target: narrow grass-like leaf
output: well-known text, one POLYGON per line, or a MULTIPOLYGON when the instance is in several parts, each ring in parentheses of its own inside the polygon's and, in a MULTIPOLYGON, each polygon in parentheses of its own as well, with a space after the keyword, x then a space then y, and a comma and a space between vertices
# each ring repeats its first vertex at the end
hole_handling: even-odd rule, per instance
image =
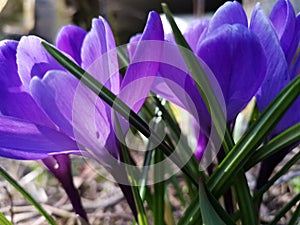
MULTIPOLYGON (((208 189, 205 183, 203 181, 203 187, 206 191, 206 195, 210 202, 210 203, 214 210, 218 215, 225 223, 227 225, 235 225, 234 221, 232 219, 228 214, 223 208, 217 200, 208 189)), ((251 212, 248 214, 251 215, 251 212)), ((201 202, 201 199, 200 200, 201 202)))
POLYGON ((120 139, 121 137, 121 143, 120 141, 122 155, 125 163, 126 170, 130 184, 132 192, 134 197, 134 201, 136 206, 137 212, 137 217, 138 221, 137 221, 139 225, 148 225, 148 221, 147 218, 143 204, 143 202, 139 193, 138 186, 138 182, 135 178, 134 173, 135 175, 135 171, 133 171, 132 163, 130 157, 129 152, 127 148, 123 143, 125 143, 125 139, 123 135, 122 130, 117 117, 115 113, 115 120, 118 136, 120 139))
POLYGON ((0 224, 3 225, 14 225, 3 215, 0 211, 0 224))
POLYGON ((300 152, 299 152, 294 156, 270 179, 261 189, 256 192, 253 198, 254 198, 254 201, 256 201, 260 199, 260 198, 276 181, 277 180, 283 175, 288 172, 289 169, 296 163, 300 160, 300 152))
POLYGON ((171 109, 168 103, 169 102, 162 103, 160 99, 154 95, 153 99, 155 103, 161 112, 164 120, 168 126, 167 127, 171 130, 170 134, 175 142, 178 143, 180 138, 180 140, 182 144, 182 148, 180 151, 181 153, 187 155, 182 158, 189 157, 190 157, 190 159, 187 164, 193 172, 195 174, 197 174, 199 166, 199 163, 191 149, 188 144, 186 136, 182 134, 181 128, 179 126, 171 109))
POLYGON ((4 169, 0 167, 0 176, 3 178, 15 188, 29 203, 35 207, 38 211, 46 220, 50 225, 57 225, 53 218, 47 213, 39 203, 35 201, 33 197, 24 189, 19 185, 17 181, 8 174, 4 169))
POLYGON ((221 224, 231 225, 235 225, 235 223, 225 211, 219 203, 210 192, 204 185, 204 183, 202 183, 202 189, 205 189, 205 194, 201 192, 203 192, 203 190, 199 190, 199 194, 193 198, 187 209, 185 211, 183 215, 180 219, 178 223, 178 225, 187 225, 198 224, 202 224, 202 220, 203 218, 201 216, 202 210, 205 210, 205 206, 207 202, 205 202, 205 204, 201 206, 203 200, 202 198, 204 194, 205 199, 209 199, 210 209, 214 211, 218 216, 220 218, 222 218, 223 223, 221 224), (199 197, 200 195, 200 199, 199 201, 199 197), (203 207, 202 209, 199 207, 203 207))
POLYGON ((196 197, 192 199, 191 204, 190 202, 189 206, 185 211, 183 215, 178 222, 177 225, 188 225, 193 224, 196 220, 198 224, 202 224, 201 211, 200 213, 199 202, 199 196, 196 196, 196 197))
POLYGON ((182 206, 184 207, 186 206, 186 202, 183 191, 182 190, 182 189, 179 184, 178 177, 174 176, 173 175, 170 179, 173 186, 176 192, 176 195, 180 201, 182 206))
POLYGON ((226 186, 228 186, 236 175, 241 171, 248 160, 262 142, 277 124, 282 117, 299 95, 300 91, 300 76, 298 76, 285 88, 280 93, 263 112, 255 124, 250 127, 239 141, 229 153, 217 168, 212 175, 209 180, 208 184, 211 189, 216 196, 218 196, 223 193, 224 189, 226 190, 226 186))
MULTIPOLYGON (((77 65, 57 49, 53 46, 43 41, 41 43, 48 52, 51 55, 66 69, 85 85, 93 92, 97 95, 123 117, 129 121, 129 123, 142 133, 145 137, 149 138, 151 135, 151 140, 163 151, 166 156, 170 155, 174 152, 170 147, 165 141, 161 141, 160 137, 154 132, 150 128, 147 123, 132 110, 120 99, 115 95, 108 89, 87 72, 77 65)), ((191 179, 195 186, 197 186, 197 175, 190 171, 187 165, 183 165, 180 158, 176 157, 171 158, 175 164, 191 179)))
MULTIPOLYGON (((165 181, 160 181, 162 182, 157 182, 154 184, 153 207, 154 224, 157 225, 164 225, 164 219, 165 205, 164 198, 166 187, 165 181)), ((164 168, 160 167, 154 167, 154 180, 163 180, 164 174, 164 168)), ((155 152, 155 163, 157 163, 161 162, 164 158, 164 156, 162 152, 158 149, 156 149, 155 152)), ((157 120, 157 124, 159 123, 157 120)))
POLYGON ((240 211, 240 221, 241 219, 243 225, 256 225, 258 220, 258 211, 256 214, 255 207, 252 201, 252 197, 250 191, 250 189, 247 183, 247 179, 244 173, 240 172, 237 176, 236 182, 234 183, 234 187, 236 194, 236 196, 238 203, 240 211))
POLYGON ((168 194, 166 192, 165 197, 165 224, 168 225, 175 225, 174 212, 173 208, 170 201, 168 194))
POLYGON ((300 123, 297 123, 297 124, 291 127, 285 131, 281 133, 272 139, 267 143, 258 149, 253 155, 249 161, 245 166, 245 170, 248 170, 258 163, 269 157, 284 148, 290 146, 290 145, 295 143, 300 140, 300 123))
POLYGON ((279 220, 295 205, 300 201, 300 193, 298 194, 287 204, 277 213, 275 217, 268 225, 277 225, 279 220))
POLYGON ((200 198, 199 203, 202 217, 203 225, 226 225, 225 223, 216 212, 210 202, 207 195, 207 190, 202 182, 200 182, 199 187, 199 194, 200 198))
POLYGON ((168 102, 162 103, 162 100, 155 96, 152 97, 152 98, 159 110, 161 111, 163 119, 165 120, 172 131, 172 135, 173 133, 175 137, 173 137, 177 139, 179 138, 181 134, 181 130, 178 124, 175 120, 174 115, 171 110, 169 111, 168 112, 167 108, 170 109, 170 107, 168 107, 168 102))
MULTIPOLYGON (((140 189, 140 194, 142 199, 144 200, 146 196, 147 188, 147 184, 149 169, 150 164, 151 166, 151 162, 153 158, 153 150, 148 150, 145 154, 144 160, 142 173, 141 174, 141 178, 139 183, 140 189)), ((147 149, 149 149, 148 147, 147 149)))

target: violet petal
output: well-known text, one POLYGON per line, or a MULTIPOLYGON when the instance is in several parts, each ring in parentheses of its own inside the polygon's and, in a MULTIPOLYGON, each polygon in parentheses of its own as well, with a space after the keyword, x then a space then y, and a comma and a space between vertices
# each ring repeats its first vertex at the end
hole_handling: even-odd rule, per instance
POLYGON ((24 86, 27 91, 29 88, 29 84, 32 77, 37 76, 41 78, 44 76, 47 71, 54 69, 65 70, 44 48, 41 44, 41 39, 35 36, 23 36, 20 41, 17 50, 17 58, 18 72, 24 86))
POLYGON ((93 19, 92 24, 92 29, 88 33, 85 38, 83 43, 81 56, 82 60, 82 68, 84 69, 96 78, 99 82, 103 84, 114 93, 118 94, 120 86, 120 78, 118 70, 118 62, 115 41, 111 30, 107 22, 103 18, 99 17, 98 19, 93 19))
POLYGON ((195 52, 199 44, 203 40, 206 35, 209 24, 209 20, 205 19, 198 19, 198 20, 191 23, 184 34, 184 36, 185 38, 192 50, 193 51, 195 52))
MULTIPOLYGON (((75 152, 78 148, 77 144, 72 140, 63 134, 55 130, 48 127, 39 125, 15 118, 0 115, 0 148, 5 149, 12 149, 16 152, 20 152, 20 158, 24 158, 27 154, 29 160, 31 155, 43 156, 45 154, 51 155, 58 154, 62 152, 75 152)), ((4 157, 12 157, 18 160, 18 155, 11 153, 6 154, 6 151, 0 151, 0 155, 4 157)))
POLYGON ((101 100, 85 86, 81 84, 72 76, 62 71, 49 71, 43 79, 33 78, 30 86, 32 94, 38 103, 63 132, 74 138, 79 143, 90 150, 100 158, 103 164, 106 164, 106 159, 108 156, 108 152, 104 151, 108 136, 111 131, 106 109, 107 108, 101 100))
POLYGON ((286 61, 285 56, 282 50, 277 36, 269 19, 259 7, 259 4, 257 4, 253 12, 250 25, 251 30, 254 31, 260 40, 265 52, 267 61, 267 68, 266 75, 261 87, 256 95, 258 107, 262 110, 268 105, 287 84, 289 81, 288 70, 288 66, 286 61))
POLYGON ((295 30, 296 26, 296 18, 294 10, 292 4, 287 0, 279 0, 275 4, 269 17, 271 21, 280 40, 280 43, 284 53, 285 53, 287 58, 291 57, 287 55, 289 51, 289 49, 297 31, 295 30))
POLYGON ((233 25, 225 25, 216 30, 205 39, 198 50, 197 54, 209 67, 212 71, 220 85, 226 103, 227 113, 227 121, 229 122, 233 120, 236 116, 248 103, 255 94, 263 81, 266 69, 266 61, 264 52, 256 35, 246 27, 239 24, 233 25))
POLYGON ((36 103, 32 97, 32 96, 27 93, 28 92, 23 92, 19 91, 21 92, 10 92, 2 93, 1 99, 0 110, 4 116, 5 115, 23 119, 37 124, 48 126, 53 128, 54 126, 50 119, 49 118, 40 108, 36 103))
POLYGON ((87 32, 83 29, 77 26, 71 25, 65 25, 60 31, 57 36, 56 43, 57 48, 71 56, 80 66, 81 64, 81 49, 83 41, 87 32))
POLYGON ((245 26, 246 27, 248 26, 247 17, 245 12, 241 4, 240 3, 236 1, 232 2, 228 1, 219 8, 214 14, 210 22, 208 29, 208 33, 212 32, 219 27, 225 24, 240 24, 245 26))
POLYGON ((4 89, 12 88, 16 87, 20 87, 22 83, 18 75, 16 60, 16 51, 18 43, 17 41, 1 41, 0 44, 0 88, 1 88, 0 92, 4 89))
POLYGON ((121 91, 119 97, 131 108, 136 112, 138 111, 144 102, 145 99, 148 95, 152 86, 153 81, 157 75, 163 46, 163 40, 164 36, 162 24, 160 17, 156 12, 152 11, 149 15, 146 27, 137 46, 132 60, 124 77, 121 87, 121 91))

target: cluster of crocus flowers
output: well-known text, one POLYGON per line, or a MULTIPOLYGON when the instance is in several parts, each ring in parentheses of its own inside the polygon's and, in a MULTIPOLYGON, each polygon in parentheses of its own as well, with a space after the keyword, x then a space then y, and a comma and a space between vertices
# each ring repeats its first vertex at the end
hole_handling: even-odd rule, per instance
MULTIPOLYGON (((258 37, 248 26, 248 21, 244 10, 239 2, 228 2, 221 6, 211 19, 207 20, 200 19, 192 23, 187 29, 184 35, 187 41, 194 53, 198 58, 206 73, 215 78, 220 88, 225 107, 224 112, 229 125, 234 122, 236 117, 255 95, 264 80, 267 66, 265 53, 258 37)), ((202 158, 209 138, 212 122, 208 111, 190 75, 182 71, 178 70, 173 73, 168 73, 172 69, 170 65, 162 65, 160 68, 160 75, 177 83, 185 89, 187 94, 192 100, 197 110, 198 121, 201 131, 199 132, 198 145, 195 154, 199 160, 202 158)), ((182 97, 173 92, 176 97, 168 98, 172 101, 180 105, 190 112, 190 104, 183 105, 182 97)), ((154 91, 167 98, 171 95, 158 89, 154 91)), ((219 89, 213 87, 217 94, 219 89)), ((178 50, 178 58, 180 58, 180 54, 178 50)))
MULTIPOLYGON (((186 30, 184 35, 193 52, 199 57, 199 63, 203 64, 207 74, 212 74, 216 79, 221 89, 225 104, 225 114, 228 125, 231 129, 237 116, 254 96, 256 99, 259 110, 263 111, 266 107, 293 78, 299 75, 300 61, 297 51, 299 47, 300 29, 300 15, 296 16, 292 4, 287 0, 279 0, 275 4, 269 17, 263 11, 258 3, 254 9, 249 24, 245 11, 238 2, 228 2, 219 8, 211 19, 200 19, 193 22, 186 30)), ((186 92, 191 98, 196 107, 201 129, 198 139, 198 145, 195 152, 197 159, 201 159, 206 149, 212 124, 210 116, 190 75, 180 70, 175 71, 168 65, 160 66, 160 75, 173 81, 185 88, 186 92)), ((298 98, 270 135, 270 139, 300 121, 300 98, 298 98)), ((282 159, 298 143, 295 143, 266 160, 262 164, 261 173, 258 180, 258 187, 262 186, 268 179, 274 168, 282 159)), ((182 104, 185 97, 176 95, 176 92, 170 93, 154 88, 156 92, 191 112, 189 104, 182 104)), ((168 41, 174 42, 171 36, 168 41)))
MULTIPOLYGON (((207 74, 213 74, 221 88, 225 103, 226 109, 226 116, 229 127, 235 121, 236 117, 254 96, 261 112, 293 78, 299 74, 299 58, 296 51, 299 46, 300 26, 299 28, 300 15, 296 16, 292 4, 287 0, 278 0, 268 18, 258 3, 256 6, 249 23, 245 12, 241 5, 237 2, 228 2, 219 8, 211 19, 200 19, 193 22, 186 30, 184 35, 195 55, 199 57, 199 63, 206 65, 207 74)), ((176 75, 167 73, 170 69, 168 64, 160 67, 160 75, 172 79, 180 85, 184 87, 198 109, 197 112, 200 118, 201 130, 196 151, 196 157, 200 160, 204 152, 208 137, 211 124, 210 116, 204 105, 198 92, 189 75, 181 71, 177 71, 176 75), (179 79, 174 79, 174 77, 182 77, 179 79)), ((270 138, 299 122, 300 118, 299 107, 299 98, 272 132, 270 138)), ((174 102, 174 97, 168 99, 189 110, 189 105, 182 105, 181 95, 176 97, 174 102)), ((168 98, 169 95, 160 90, 154 89, 157 93, 168 98)), ((265 164, 270 166, 270 161, 265 164)))
MULTIPOLYGON (((28 160, 35 160, 42 159, 44 163, 60 181, 68 194, 76 212, 86 220, 86 215, 82 210, 78 194, 74 190, 70 191, 70 187, 74 189, 71 177, 69 157, 66 155, 71 153, 88 155, 87 149, 92 152, 103 165, 111 171, 112 175, 120 175, 110 166, 111 157, 120 158, 120 147, 114 134, 111 110, 91 92, 86 89, 82 92, 78 91, 80 82, 70 74, 48 54, 41 44, 41 39, 35 36, 22 37, 19 42, 6 40, 1 42, 0 51, 0 92, 1 96, 0 113, 0 156, 10 158, 28 160), (88 106, 92 106, 96 112, 94 118, 90 118, 87 110, 88 106), (80 107, 73 107, 75 98, 80 102, 80 107)), ((150 63, 146 62, 129 65, 123 80, 119 74, 118 61, 115 42, 109 25, 103 18, 93 19, 91 31, 87 32, 80 28, 72 25, 63 27, 57 37, 56 46, 76 63, 86 70, 113 92, 116 96, 130 83, 143 76, 154 76, 157 72, 159 66, 158 62, 150 63)), ((159 15, 151 11, 141 40, 163 40, 163 30, 159 15)), ((126 104, 131 105, 138 111, 142 104, 134 104, 148 95, 151 86, 151 82, 143 86, 133 97, 123 97, 126 104)), ((134 212, 134 206, 130 188, 122 185, 123 190, 134 212)), ((143 52, 137 48, 133 58, 143 57, 143 52)))
MULTIPOLYGON (((42 46, 40 38, 33 36, 22 37, 21 41, 2 41, 0 45, 0 156, 15 159, 37 160, 42 159, 44 163, 61 182, 67 191, 76 211, 80 214, 82 209, 71 180, 64 180, 64 176, 71 177, 68 154, 77 154, 92 155, 111 172, 114 177, 123 176, 126 172, 115 168, 115 162, 122 161, 119 142, 113 123, 113 113, 110 107, 85 87, 49 55, 42 46), (92 111, 94 117, 89 116, 92 111)), ((257 5, 249 22, 242 6, 237 2, 227 2, 208 20, 198 20, 192 23, 184 35, 193 52, 197 57, 205 72, 217 81, 218 87, 212 85, 219 98, 223 103, 224 111, 229 127, 233 126, 237 116, 255 95, 260 110, 264 109, 276 96, 299 72, 300 60, 296 53, 300 37, 300 16, 295 15, 291 3, 287 0, 278 0, 269 18, 257 5)), ((198 144, 195 151, 196 157, 200 160, 204 154, 212 126, 211 117, 192 78, 186 69, 181 70, 178 65, 185 64, 177 48, 169 48, 170 52, 163 52, 163 48, 174 42, 168 34, 165 39, 159 14, 151 12, 143 33, 133 38, 129 47, 130 63, 123 78, 119 72, 118 59, 115 42, 108 23, 102 18, 94 19, 89 33, 73 25, 64 26, 58 35, 56 43, 57 48, 109 89, 134 111, 138 112, 148 94, 152 91, 189 111, 200 125, 194 129, 201 129, 197 136, 198 144), (151 49, 152 45, 138 45, 148 41, 154 41, 165 43, 156 45, 157 49, 151 49), (169 61, 159 62, 161 53, 174 58, 169 61), (184 92, 178 90, 173 87, 181 87, 184 92), (144 59, 158 59, 153 61, 148 61, 144 59), (191 103, 195 106, 192 110, 191 103)), ((298 99, 273 132, 270 138, 298 122, 300 118, 299 109, 300 103, 298 99)), ((130 188, 120 185, 135 214, 133 198, 130 188)))

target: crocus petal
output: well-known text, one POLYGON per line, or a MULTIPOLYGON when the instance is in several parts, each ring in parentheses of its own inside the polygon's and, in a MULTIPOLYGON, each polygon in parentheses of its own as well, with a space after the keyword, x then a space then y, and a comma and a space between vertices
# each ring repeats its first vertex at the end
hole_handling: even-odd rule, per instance
POLYGON ((198 45, 199 45, 206 35, 209 23, 209 20, 205 19, 198 19, 198 20, 191 23, 184 34, 184 36, 189 45, 193 51, 196 51, 198 45))
POLYGON ((92 24, 92 28, 90 32, 86 36, 83 43, 81 56, 82 60, 82 68, 84 69, 96 78, 99 82, 103 84, 108 88, 114 93, 116 94, 119 92, 120 84, 120 79, 118 71, 118 62, 116 48, 114 38, 111 30, 108 24, 104 19, 100 17, 99 19, 93 19, 92 24))
POLYGON ((0 92, 5 89, 6 91, 8 88, 12 88, 21 86, 21 82, 17 72, 16 55, 16 51, 18 43, 19 42, 13 41, 1 41, 0 44, 0 92))
POLYGON ((3 148, 0 147, 0 156, 2 157, 14 159, 23 160, 38 160, 43 159, 49 157, 49 155, 48 153, 36 152, 30 152, 26 150, 17 150, 13 149, 3 148))
POLYGON ((81 49, 83 41, 87 32, 83 29, 77 26, 72 25, 68 25, 63 27, 60 31, 57 36, 56 43, 57 48, 61 50, 69 55, 80 65, 81 63, 81 49))
POLYGON ((105 164, 105 158, 100 156, 102 156, 109 154, 103 150, 106 144, 110 129, 108 118, 106 112, 106 107, 102 101, 98 97, 82 84, 78 85, 78 81, 72 76, 62 71, 49 71, 43 79, 36 77, 32 79, 30 86, 33 97, 60 129, 69 136, 74 138, 81 145, 89 149, 99 156, 105 164))
POLYGON ((286 53, 285 51, 286 58, 288 65, 291 65, 293 61, 296 54, 295 54, 298 48, 300 41, 300 16, 299 14, 296 18, 295 31, 293 37, 293 39, 289 48, 287 51, 286 53))
POLYGON ((5 115, 23 119, 37 124, 48 126, 53 128, 54 126, 50 119, 49 118, 40 108, 36 103, 32 97, 32 96, 25 92, 19 91, 21 92, 10 92, 2 93, 1 99, 0 110, 4 116, 5 115))
POLYGON ((227 117, 228 121, 232 121, 236 116, 248 103, 255 94, 263 81, 266 69, 266 61, 264 53, 259 41, 255 34, 244 26, 237 24, 235 25, 224 25, 208 36, 202 43, 198 50, 197 54, 210 68, 218 81, 223 93, 227 109, 227 117))
MULTIPOLYGON (((78 148, 77 144, 69 138, 63 134, 55 130, 48 127, 34 124, 23 120, 5 116, 0 116, 0 148, 5 150, 6 149, 13 149, 20 152, 20 157, 23 158, 28 154, 28 156, 33 155, 41 156, 44 154, 58 154, 62 152, 74 151, 78 148)), ((8 155, 6 151, 0 151, 0 155, 4 157, 12 157, 13 153, 8 153, 8 155)), ((14 158, 18 158, 17 153, 14 158)))
MULTIPOLYGON (((298 31, 295 35, 297 36, 294 39, 294 43, 293 41, 292 45, 290 49, 290 52, 293 52, 289 55, 293 57, 290 58, 293 59, 294 55, 293 53, 295 53, 295 49, 297 49, 299 45, 300 39, 300 14, 299 14, 296 19, 296 30, 298 31)), ((296 76, 300 74, 300 59, 299 54, 291 68, 290 77, 291 80, 295 78, 296 76)))
MULTIPOLYGON (((87 128, 84 124, 78 123, 74 123, 73 116, 83 119, 82 123, 87 122, 82 118, 89 117, 93 123, 94 122, 100 123, 99 126, 105 128, 106 123, 100 124, 107 118, 100 117, 96 120, 90 117, 90 113, 94 112, 96 108, 100 113, 94 115, 105 116, 105 113, 102 112, 104 107, 97 107, 93 105, 99 100, 97 96, 86 88, 82 84, 78 86, 78 81, 73 76, 62 71, 49 71, 43 79, 33 78, 30 85, 32 94, 38 103, 45 111, 49 116, 59 127, 63 131, 70 136, 74 138, 74 129, 81 133, 82 126, 87 128), (80 105, 78 103, 79 101, 82 107, 76 107, 80 105), (86 111, 90 108, 91 112, 86 111), (68 88, 66 89, 66 84, 68 88), (93 108, 89 107, 93 106, 93 108)), ((91 135, 96 137, 96 131, 91 135)), ((98 135, 103 134, 105 130, 100 132, 98 135)))
POLYGON ((265 78, 259 92, 256 94, 258 107, 262 110, 273 100, 282 89, 282 88, 286 86, 289 81, 288 72, 288 66, 283 52, 276 34, 268 18, 264 13, 259 7, 259 4, 257 4, 253 12, 250 25, 251 30, 254 31, 260 40, 265 52, 267 61, 267 69, 265 78))
POLYGON ((136 112, 139 110, 150 91, 153 82, 158 72, 160 59, 162 51, 163 46, 164 34, 162 24, 159 16, 156 12, 152 11, 149 15, 146 27, 138 44, 135 51, 134 56, 127 70, 122 83, 121 88, 122 90, 119 96, 122 100, 136 112), (134 89, 134 93, 132 92, 134 89))
POLYGON ((0 110, 4 116, 5 115, 19 118, 33 122, 37 124, 54 127, 50 120, 45 114, 37 105, 30 95, 22 90, 21 83, 20 79, 17 72, 16 56, 17 42, 13 41, 2 41, 0 48, 0 87, 1 99, 0 110))
POLYGON ((75 78, 67 74, 66 72, 57 70, 50 71, 41 79, 37 77, 32 78, 30 85, 30 90, 32 95, 35 100, 39 105, 47 114, 56 125, 65 133, 70 137, 74 137, 73 130, 71 123, 72 119, 72 105, 77 83, 79 82, 75 78), (68 87, 66 90, 66 86, 68 87))
POLYGON ((280 40, 280 43, 283 50, 288 58, 287 54, 289 51, 290 46, 294 38, 296 30, 295 31, 296 25, 296 18, 294 10, 292 5, 289 0, 278 0, 274 6, 271 13, 269 17, 271 21, 280 40))
MULTIPOLYGON (((153 85, 152 90, 153 91, 162 97, 175 104, 181 107, 191 114, 192 117, 201 124, 201 128, 205 130, 204 132, 208 134, 211 123, 210 122, 210 117, 205 105, 201 99, 201 96, 191 76, 188 72, 188 69, 179 51, 178 47, 174 44, 170 43, 166 43, 164 46, 164 51, 159 70, 159 77, 157 77, 153 85)), ((201 66, 209 78, 213 77, 211 70, 207 66, 201 59, 198 59, 201 66)))
MULTIPOLYGON (((74 98, 72 110, 72 125, 74 129, 75 135, 76 140, 80 141, 83 145, 92 150, 94 154, 98 155, 100 159, 107 163, 106 158, 107 153, 114 153, 118 149, 104 149, 108 141, 109 143, 108 137, 111 131, 111 127, 110 115, 107 114, 107 110, 108 106, 96 95, 89 90, 85 85, 80 83, 77 88, 74 98)), ((63 92, 63 90, 60 91, 63 92)))
POLYGON ((130 60, 132 60, 134 56, 135 50, 136 52, 136 48, 138 44, 138 43, 140 40, 142 36, 142 34, 137 34, 131 37, 127 46, 128 56, 130 60))
MULTIPOLYGON (((188 101, 187 103, 185 94, 190 90, 185 90, 185 81, 189 75, 188 74, 188 73, 176 66, 169 64, 165 63, 167 64, 162 64, 160 65, 159 74, 162 78, 163 79, 158 78, 153 85, 152 90, 153 91, 162 97, 175 104, 189 111, 188 108, 188 101), (181 89, 178 88, 180 87, 181 89)), ((175 53, 179 54, 179 51, 175 53)))
POLYGON ((232 2, 229 1, 224 4, 216 11, 211 20, 208 29, 208 33, 212 32, 219 27, 225 24, 241 24, 247 27, 248 26, 247 17, 245 12, 242 6, 239 2, 236 1, 232 2))
POLYGON ((208 140, 207 136, 201 132, 199 134, 198 143, 197 141, 197 146, 194 153, 198 161, 200 161, 202 159, 203 155, 205 152, 206 147, 208 140))
POLYGON ((64 68, 58 64, 58 63, 50 54, 49 55, 41 44, 42 39, 35 36, 28 36, 26 37, 22 37, 19 43, 17 50, 17 58, 18 72, 24 86, 26 90, 28 90, 30 81, 32 77, 37 76, 41 78, 45 75, 46 72, 53 69, 57 69, 64 70, 64 68))

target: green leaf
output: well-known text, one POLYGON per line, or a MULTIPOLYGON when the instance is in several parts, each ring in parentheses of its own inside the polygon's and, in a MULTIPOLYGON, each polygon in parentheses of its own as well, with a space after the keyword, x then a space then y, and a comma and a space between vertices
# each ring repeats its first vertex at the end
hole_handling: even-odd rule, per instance
MULTIPOLYGON (((208 209, 204 208, 209 204, 209 208, 208 206, 210 212, 204 212, 206 213, 205 217, 208 219, 210 214, 212 214, 216 213, 218 218, 221 218, 221 221, 227 225, 235 225, 235 223, 225 211, 219 203, 210 192, 205 185, 205 183, 200 183, 199 189, 200 188, 201 189, 196 197, 192 199, 192 200, 188 207, 185 211, 183 215, 180 219, 178 223, 178 225, 183 225, 202 224, 203 219, 203 215, 201 218, 202 212, 208 209)), ((217 223, 217 219, 216 221, 212 220, 217 223)))
POLYGON ((278 135, 272 139, 267 143, 258 149, 253 155, 249 161, 245 166, 245 170, 248 170, 258 163, 269 157, 284 148, 290 146, 290 145, 295 143, 300 140, 300 123, 297 123, 297 124, 291 127, 278 135))
POLYGON ((0 167, 0 176, 3 178, 13 186, 29 203, 35 207, 38 211, 46 220, 50 225, 57 225, 53 218, 47 213, 39 203, 35 201, 33 197, 24 189, 19 185, 17 181, 8 174, 4 169, 0 167))
POLYGON ((178 177, 174 176, 173 175, 170 179, 171 182, 176 192, 176 196, 180 201, 182 206, 184 207, 186 206, 186 202, 182 188, 180 187, 178 177))
POLYGON ((291 167, 300 160, 300 152, 299 152, 294 156, 277 172, 275 174, 261 189, 256 192, 253 198, 254 198, 254 201, 256 201, 260 199, 260 198, 281 176, 288 172, 291 167))
POLYGON ((187 225, 194 224, 196 220, 198 224, 201 224, 202 222, 201 214, 199 204, 199 195, 192 199, 192 200, 188 207, 185 211, 183 215, 178 222, 178 224, 176 225, 187 225))
MULTIPOLYGON (((164 198, 166 187, 166 185, 164 181, 160 181, 162 182, 155 182, 154 187, 153 204, 154 202, 153 209, 154 223, 152 224, 159 225, 164 225, 165 205, 164 198)), ((163 180, 164 174, 164 168, 162 167, 154 167, 154 180, 163 180)), ((155 152, 155 163, 159 163, 160 162, 164 159, 164 155, 163 154, 160 150, 156 149, 155 152)), ((158 120, 155 124, 159 124, 158 120)))
POLYGON ((240 210, 241 215, 240 217, 240 221, 241 219, 243 225, 253 225, 257 224, 259 211, 256 213, 254 204, 253 204, 249 186, 248 187, 247 179, 244 173, 240 172, 237 176, 236 182, 234 184, 234 189, 236 193, 236 196, 240 210))
POLYGON ((3 215, 0 211, 0 224, 3 225, 14 225, 3 215))
MULTIPOLYGON (((142 199, 144 200, 146 198, 147 192, 147 183, 149 170, 151 163, 151 162, 153 158, 154 152, 153 150, 148 150, 145 155, 144 157, 144 161, 142 169, 141 178, 139 183, 140 189, 140 194, 142 199)), ((147 149, 149 149, 148 147, 147 149)))
POLYGON ((226 225, 222 219, 219 216, 214 209, 214 208, 211 204, 210 200, 208 198, 207 194, 207 190, 202 182, 200 182, 199 187, 199 194, 200 198, 199 202, 202 218, 203 225, 226 225))
POLYGON ((214 194, 218 196, 222 193, 226 186, 230 184, 236 174, 237 174, 241 171, 248 160, 262 142, 277 124, 282 117, 299 95, 300 91, 300 76, 298 76, 285 88, 280 93, 263 112, 257 122, 251 126, 239 141, 221 163, 214 172, 210 178, 208 184, 214 194))
POLYGON ((182 158, 191 158, 188 161, 187 165, 191 171, 195 174, 197 174, 199 169, 199 163, 194 154, 192 150, 189 146, 187 141, 187 137, 183 134, 177 122, 168 102, 162 103, 162 102, 159 98, 154 96, 153 100, 158 108, 161 112, 163 118, 167 125, 168 129, 170 129, 170 135, 175 142, 176 143, 182 143, 177 146, 179 148, 179 152, 183 155, 182 158))
POLYGON ((166 202, 165 209, 165 224, 168 225, 175 225, 175 221, 174 216, 175 216, 173 208, 168 195, 166 192, 165 197, 165 204, 166 202))
POLYGON ((139 193, 138 186, 138 182, 135 178, 136 171, 134 171, 134 167, 132 166, 132 162, 130 158, 129 152, 127 148, 123 143, 125 143, 125 139, 123 135, 121 127, 118 120, 117 116, 115 114, 115 120, 118 136, 121 140, 120 142, 122 155, 124 159, 126 169, 131 188, 134 197, 134 201, 137 209, 137 217, 138 221, 137 221, 139 225, 148 225, 148 221, 147 218, 143 204, 143 202, 139 193))

